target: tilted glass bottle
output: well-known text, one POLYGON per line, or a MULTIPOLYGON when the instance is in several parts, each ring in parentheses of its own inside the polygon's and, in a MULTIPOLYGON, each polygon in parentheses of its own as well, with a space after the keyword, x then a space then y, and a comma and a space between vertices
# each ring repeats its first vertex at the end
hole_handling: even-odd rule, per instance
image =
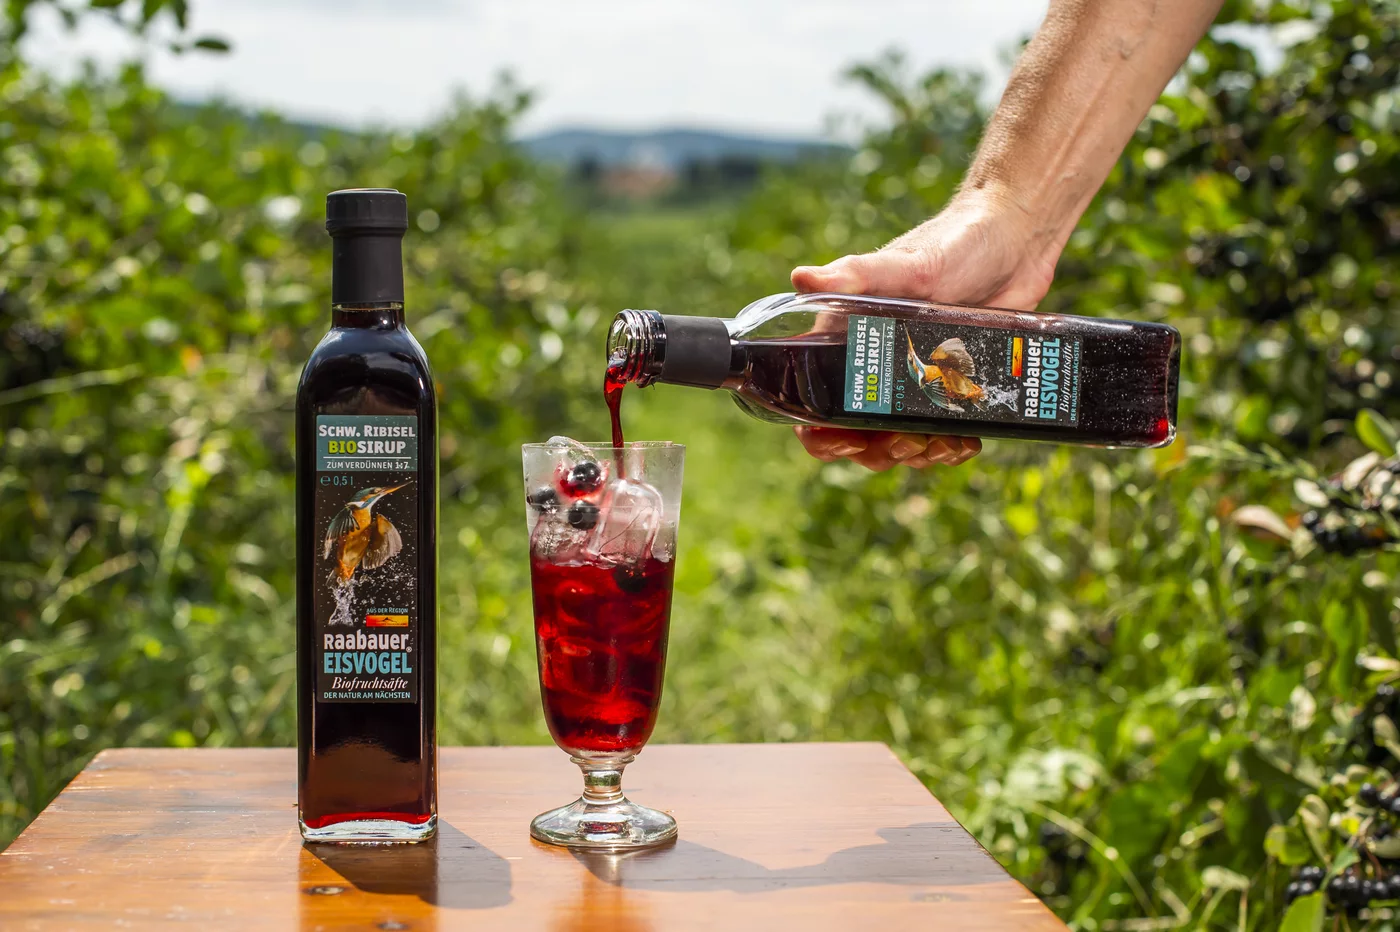
POLYGON ((1168 445, 1175 437, 1180 337, 1174 328, 1159 324, 839 294, 779 294, 753 302, 732 319, 666 315, 653 311, 625 310, 616 316, 608 337, 609 380, 647 385, 654 381, 731 391, 741 409, 762 420, 850 428, 1032 440, 1100 446, 1150 447, 1168 445))

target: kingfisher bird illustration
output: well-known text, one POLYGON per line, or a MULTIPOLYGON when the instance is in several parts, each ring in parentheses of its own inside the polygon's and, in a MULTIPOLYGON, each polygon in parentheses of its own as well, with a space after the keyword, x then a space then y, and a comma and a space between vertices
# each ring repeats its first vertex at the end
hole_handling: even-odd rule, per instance
POLYGON ((965 411, 957 402, 965 401, 982 408, 984 395, 983 389, 973 381, 976 375, 976 367, 973 359, 960 338, 947 339, 934 349, 927 363, 919 358, 910 335, 905 331, 908 342, 907 361, 908 371, 924 394, 938 407, 957 412, 965 411))
POLYGON ((406 486, 407 482, 395 486, 367 488, 357 493, 331 521, 323 545, 323 559, 336 558, 335 576, 341 586, 349 583, 358 567, 368 570, 376 568, 386 563, 402 550, 402 539, 398 529, 382 514, 372 514, 373 506, 385 496, 406 486))

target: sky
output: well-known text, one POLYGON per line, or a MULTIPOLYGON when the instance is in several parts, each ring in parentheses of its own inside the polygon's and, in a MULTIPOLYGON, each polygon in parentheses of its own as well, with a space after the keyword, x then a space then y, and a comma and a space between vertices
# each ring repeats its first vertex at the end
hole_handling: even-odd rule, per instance
MULTIPOLYGON (((235 48, 229 55, 147 53, 148 72, 157 84, 188 100, 214 96, 300 118, 352 126, 417 126, 445 109, 457 88, 481 96, 504 69, 538 94, 520 129, 527 133, 568 126, 639 129, 684 125, 772 135, 830 136, 832 115, 878 119, 878 103, 838 79, 844 67, 898 47, 916 70, 941 65, 974 67, 988 73, 993 100, 1006 77, 1005 53, 1040 24, 1048 0, 641 0, 193 0, 191 32, 228 38, 235 48)), ((86 55, 109 64, 131 54, 133 45, 110 25, 90 23, 71 36, 48 14, 39 16, 25 49, 30 58, 64 74, 86 55)))

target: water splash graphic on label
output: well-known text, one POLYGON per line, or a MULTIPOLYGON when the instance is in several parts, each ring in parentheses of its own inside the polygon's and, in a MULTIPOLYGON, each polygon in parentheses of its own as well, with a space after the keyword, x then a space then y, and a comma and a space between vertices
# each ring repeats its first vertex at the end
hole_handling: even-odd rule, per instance
POLYGON ((983 401, 990 407, 1003 406, 1012 411, 1019 411, 1020 389, 992 385, 984 388, 983 401))
POLYGON ((352 577, 347 583, 339 584, 333 571, 329 578, 331 584, 330 589, 334 602, 334 607, 327 621, 328 625, 353 625, 357 622, 354 610, 355 591, 359 581, 357 577, 352 577))

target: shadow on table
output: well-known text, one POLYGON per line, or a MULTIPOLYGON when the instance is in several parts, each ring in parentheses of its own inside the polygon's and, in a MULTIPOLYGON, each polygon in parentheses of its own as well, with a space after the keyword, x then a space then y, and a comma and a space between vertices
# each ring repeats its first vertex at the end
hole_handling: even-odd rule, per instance
MULTIPOLYGON (((571 852, 595 877, 609 884, 639 890, 690 892, 728 891, 746 893, 778 889, 812 887, 854 883, 877 883, 924 887, 965 886, 1004 881, 1007 876, 984 850, 972 843, 956 822, 917 824, 876 830, 882 843, 847 848, 834 852, 818 864, 772 870, 755 862, 683 840, 660 848, 620 854, 575 851, 571 852), (950 842, 960 843, 957 851, 950 850, 950 842)), ((800 845, 804 826, 792 825, 793 840, 800 845)))
POLYGON ((436 837, 420 844, 387 846, 305 845, 306 850, 360 891, 373 894, 412 895, 432 905, 448 909, 490 909, 511 903, 511 870, 509 862, 446 822, 440 822, 436 837))

